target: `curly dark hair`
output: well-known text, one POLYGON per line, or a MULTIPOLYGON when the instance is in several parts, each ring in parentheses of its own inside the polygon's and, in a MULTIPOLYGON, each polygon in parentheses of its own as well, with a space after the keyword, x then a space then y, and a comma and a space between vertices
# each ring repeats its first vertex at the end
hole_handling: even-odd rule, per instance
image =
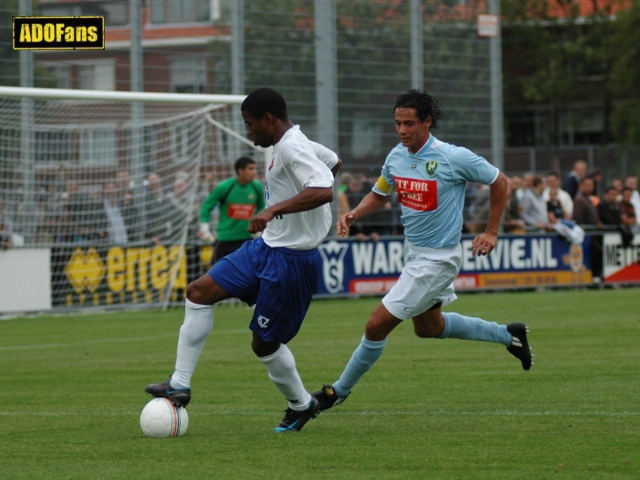
POLYGON ((283 96, 275 90, 264 87, 255 90, 246 97, 241 106, 241 111, 246 112, 256 119, 261 119, 266 113, 270 113, 277 118, 283 121, 288 121, 288 116, 286 102, 283 96))
POLYGON ((429 117, 433 120, 430 129, 438 129, 438 122, 442 117, 444 112, 441 109, 441 103, 433 97, 420 89, 412 89, 398 96, 394 107, 394 111, 399 108, 412 108, 416 110, 416 114, 420 121, 423 122, 429 117))

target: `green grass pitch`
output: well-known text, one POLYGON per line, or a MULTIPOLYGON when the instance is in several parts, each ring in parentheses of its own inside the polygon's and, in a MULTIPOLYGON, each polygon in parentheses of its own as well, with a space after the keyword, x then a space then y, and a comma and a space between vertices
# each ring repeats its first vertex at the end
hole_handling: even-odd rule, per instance
MULTIPOLYGON (((172 370, 183 311, 149 312, 22 318, 0 321, 0 375, 3 393, 0 397, 0 479, 150 479, 167 478, 206 479, 404 478, 414 479, 640 479, 640 289, 619 289, 464 295, 446 309, 503 323, 522 319, 530 326, 535 365, 527 373, 502 345, 454 340, 424 340, 413 336, 411 322, 399 326, 392 335, 382 357, 343 404, 309 422, 300 433, 275 434, 273 430, 283 415, 285 402, 250 349, 249 308, 216 308, 214 329, 194 375, 189 431, 183 438, 150 439, 141 434, 138 414, 150 398, 143 390, 148 383, 164 380, 172 370)), ((364 322, 380 299, 315 300, 298 337, 290 343, 305 385, 311 391, 337 378, 363 333, 364 322)))

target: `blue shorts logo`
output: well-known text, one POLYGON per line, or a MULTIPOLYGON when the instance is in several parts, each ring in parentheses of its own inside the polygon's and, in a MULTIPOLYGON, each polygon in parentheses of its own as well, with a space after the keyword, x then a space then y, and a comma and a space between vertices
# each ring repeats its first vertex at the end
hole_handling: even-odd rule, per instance
POLYGON ((261 315, 257 318, 257 321, 261 328, 267 328, 269 322, 271 320, 261 315))

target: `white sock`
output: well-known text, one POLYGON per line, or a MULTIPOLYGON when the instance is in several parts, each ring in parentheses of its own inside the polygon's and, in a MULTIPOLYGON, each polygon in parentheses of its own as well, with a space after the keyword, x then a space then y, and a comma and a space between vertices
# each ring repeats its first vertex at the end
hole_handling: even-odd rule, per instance
POLYGON ((285 344, 281 344, 280 348, 274 353, 268 356, 260 358, 268 370, 269 378, 289 402, 289 409, 301 411, 306 410, 311 402, 311 396, 306 390, 296 369, 295 360, 292 353, 285 344))
POLYGON ((175 367, 175 371, 171 377, 171 384, 173 388, 189 388, 191 379, 197 363, 205 344, 206 340, 212 329, 213 323, 213 305, 202 305, 196 304, 187 299, 185 303, 185 317, 184 322, 180 329, 177 351, 177 355, 175 367))

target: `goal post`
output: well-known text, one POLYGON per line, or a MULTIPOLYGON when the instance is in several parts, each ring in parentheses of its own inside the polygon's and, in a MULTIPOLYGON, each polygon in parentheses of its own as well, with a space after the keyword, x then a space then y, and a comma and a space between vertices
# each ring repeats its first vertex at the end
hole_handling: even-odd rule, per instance
POLYGON ((158 308, 183 300, 188 281, 204 272, 211 259, 212 247, 197 241, 200 204, 218 182, 235 174, 233 164, 239 155, 255 156, 259 174, 264 172, 265 149, 253 146, 244 133, 233 130, 235 111, 246 97, 241 95, 187 94, 0 87, 0 220, 0 232, 13 248, 48 248, 51 252, 51 302, 54 309, 105 308, 158 308))

